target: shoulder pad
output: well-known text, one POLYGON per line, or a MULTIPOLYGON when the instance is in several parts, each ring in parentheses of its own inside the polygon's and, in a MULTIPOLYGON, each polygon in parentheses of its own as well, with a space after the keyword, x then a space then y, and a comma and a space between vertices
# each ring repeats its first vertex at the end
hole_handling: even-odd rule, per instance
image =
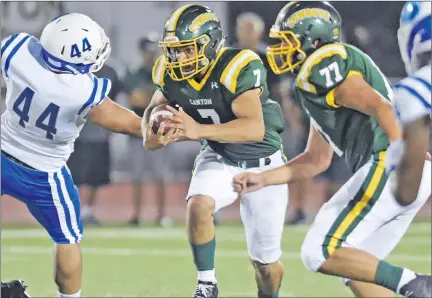
POLYGON ((82 115, 84 116, 93 108, 101 104, 105 100, 109 93, 112 85, 110 80, 107 78, 99 78, 93 74, 89 74, 90 80, 86 80, 85 86, 82 86, 82 95, 86 100, 83 106, 79 109, 78 115, 82 115))
POLYGON ((431 115, 431 94, 432 90, 430 78, 423 78, 415 74, 415 75, 406 78, 394 86, 394 93, 393 100, 397 115, 403 124, 406 124, 427 115, 431 115))
POLYGON ((18 51, 22 46, 31 36, 31 35, 24 33, 16 33, 1 41, 1 72, 8 78, 8 72, 12 58, 18 51))
POLYGON ((162 54, 156 61, 153 67, 152 72, 152 77, 153 83, 160 87, 163 87, 165 84, 165 79, 164 81, 165 75, 165 58, 162 54))
POLYGON ((220 82, 232 93, 236 93, 239 76, 240 72, 251 62, 255 60, 262 62, 259 56, 254 52, 250 50, 246 49, 241 51, 234 56, 229 62, 226 66, 221 76, 220 82))
POLYGON ((302 67, 297 77, 296 82, 297 86, 301 89, 315 94, 323 91, 332 89, 345 78, 348 72, 347 65, 348 54, 343 44, 330 44, 320 48, 307 58, 302 67))

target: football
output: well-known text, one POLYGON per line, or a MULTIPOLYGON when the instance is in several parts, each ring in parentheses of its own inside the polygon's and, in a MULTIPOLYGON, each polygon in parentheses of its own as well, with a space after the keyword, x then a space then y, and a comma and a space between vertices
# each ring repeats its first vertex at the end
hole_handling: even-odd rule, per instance
MULTIPOLYGON (((151 114, 150 116, 150 120, 154 122, 153 123, 152 130, 155 135, 157 133, 161 123, 166 122, 164 123, 173 122, 170 120, 165 118, 165 116, 171 116, 173 113, 166 108, 167 104, 163 104, 158 106, 157 106, 153 109, 151 114)), ((168 131, 168 129, 164 129, 167 131, 168 131)), ((165 135, 165 131, 164 130, 164 133, 165 135)))

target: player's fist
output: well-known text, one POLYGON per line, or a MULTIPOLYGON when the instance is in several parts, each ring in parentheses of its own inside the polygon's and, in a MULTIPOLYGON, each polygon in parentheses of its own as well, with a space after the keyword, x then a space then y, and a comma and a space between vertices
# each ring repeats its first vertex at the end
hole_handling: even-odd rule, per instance
POLYGON ((170 128, 175 128, 180 130, 182 135, 186 138, 192 140, 197 140, 201 138, 201 133, 202 125, 198 123, 190 116, 180 107, 178 111, 171 106, 167 106, 167 110, 169 110, 174 115, 168 116, 164 116, 172 121, 165 125, 170 128))
POLYGON ((144 147, 149 150, 153 151, 159 149, 168 145, 181 139, 180 132, 179 130, 174 128, 168 129, 166 127, 166 123, 162 122, 159 127, 156 134, 153 132, 153 128, 154 122, 150 121, 146 128, 146 133, 144 141, 144 147))
POLYGON ((234 191, 235 191, 241 195, 258 190, 264 187, 265 185, 265 180, 264 176, 260 173, 255 173, 245 172, 234 176, 232 184, 234 191))

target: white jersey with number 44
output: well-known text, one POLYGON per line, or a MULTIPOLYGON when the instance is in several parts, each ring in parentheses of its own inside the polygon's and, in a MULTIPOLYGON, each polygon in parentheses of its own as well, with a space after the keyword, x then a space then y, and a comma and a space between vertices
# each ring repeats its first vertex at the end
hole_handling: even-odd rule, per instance
POLYGON ((74 142, 86 120, 89 111, 94 107, 102 103, 111 88, 111 82, 105 78, 98 78, 91 74, 75 74, 58 73, 51 71, 44 62, 42 48, 39 40, 32 36, 24 33, 20 33, 10 36, 1 42, 1 71, 6 83, 7 90, 6 101, 6 110, 1 116, 1 150, 36 169, 45 172, 54 172, 62 168, 66 163, 74 147, 74 142))

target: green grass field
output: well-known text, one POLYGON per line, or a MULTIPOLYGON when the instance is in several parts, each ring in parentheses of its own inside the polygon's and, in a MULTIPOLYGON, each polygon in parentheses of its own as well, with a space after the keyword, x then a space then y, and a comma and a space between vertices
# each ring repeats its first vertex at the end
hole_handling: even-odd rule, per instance
MULTIPOLYGON (((126 227, 105 227, 101 228, 86 228, 84 241, 82 245, 84 257, 83 297, 191 297, 196 285, 196 274, 185 233, 185 227, 177 227, 170 229, 147 227, 132 228, 126 227)), ((52 243, 43 230, 35 228, 19 228, 15 227, 2 229, 1 260, 2 281, 21 277, 29 286, 29 293, 34 297, 53 297, 57 291, 52 280, 52 243)), ((254 280, 254 273, 248 260, 243 231, 241 225, 219 226, 217 233, 216 267, 221 297, 256 297, 256 288, 254 280)), ((283 252, 282 261, 285 267, 285 274, 280 297, 351 297, 350 291, 340 283, 338 278, 324 276, 307 271, 302 264, 300 257, 300 249, 307 227, 285 228, 283 240, 283 252)), ((431 229, 430 222, 425 223, 415 223, 389 259, 396 264, 408 267, 424 273, 431 273, 431 229)))

